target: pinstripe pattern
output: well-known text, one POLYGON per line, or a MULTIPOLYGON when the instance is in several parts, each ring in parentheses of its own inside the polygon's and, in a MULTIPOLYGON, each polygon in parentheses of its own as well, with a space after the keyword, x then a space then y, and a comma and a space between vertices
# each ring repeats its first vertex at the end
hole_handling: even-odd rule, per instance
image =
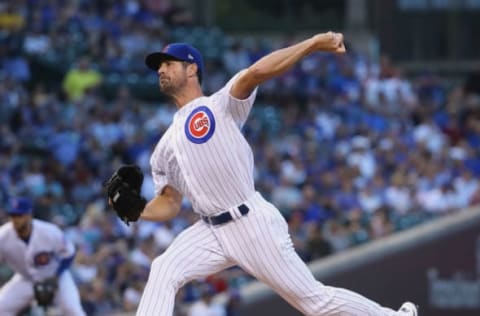
MULTIPOLYGON (((175 150, 179 153, 177 159, 181 169, 185 172, 185 179, 192 194, 191 198, 198 207, 197 212, 214 214, 240 203, 254 192, 253 175, 253 155, 249 146, 238 128, 231 118, 222 117, 226 114, 212 106, 212 111, 216 119, 217 128, 215 133, 207 143, 200 145, 192 143, 182 133, 184 122, 189 111, 184 111, 175 119, 181 122, 176 124, 178 139, 175 150), (238 144, 233 146, 230 144, 238 144)), ((201 99, 194 102, 192 109, 206 101, 201 99)))
MULTIPOLYGON (((159 194, 161 190, 167 183, 181 192, 188 192, 188 190, 175 156, 171 143, 173 141, 172 128, 169 128, 164 134, 155 149, 150 160, 156 192, 154 193, 159 194), (168 170, 168 173, 165 171, 168 170)), ((191 196, 191 194, 187 194, 187 196, 191 196)))
POLYGON ((295 252, 288 231, 288 226, 279 211, 255 192, 253 178, 253 154, 240 129, 247 118, 255 97, 255 92, 245 100, 236 100, 228 94, 235 77, 223 89, 209 97, 200 97, 185 105, 176 113, 172 124, 157 145, 151 158, 152 173, 157 194, 167 184, 173 186, 189 199, 196 213, 209 216, 228 210, 235 220, 224 225, 210 226, 200 221, 181 233, 164 253, 152 263, 150 275, 137 312, 137 316, 170 316, 173 312, 175 295, 179 288, 191 280, 202 278, 236 264, 268 285, 293 306, 307 315, 379 315, 390 316, 399 314, 350 291, 326 286, 314 279, 308 268, 295 252), (246 216, 240 217, 235 207, 242 203, 246 203, 250 210, 246 216))
POLYGON ((153 261, 149 278, 136 315, 141 316, 172 315, 175 295, 179 288, 191 280, 202 278, 234 265, 238 265, 255 277, 268 285, 293 306, 306 315, 315 316, 345 315, 358 316, 388 316, 401 315, 349 290, 326 286, 315 279, 308 268, 295 252, 288 231, 288 227, 284 219, 277 209, 257 193, 245 202, 251 210, 247 215, 227 224, 213 227, 199 221, 179 235, 165 253, 153 261))
POLYGON ((261 198, 260 194, 255 194, 246 204, 253 210, 243 218, 232 223, 214 229, 224 247, 227 256, 234 258, 238 265, 258 279, 267 284, 293 306, 306 315, 397 315, 395 311, 380 306, 376 303, 356 293, 343 289, 325 286, 314 278, 309 269, 296 253, 288 233, 288 226, 279 211, 272 205, 261 198))
POLYGON ((210 97, 200 97, 187 104, 177 111, 172 124, 162 137, 155 149, 150 160, 156 193, 160 192, 166 184, 172 185, 190 200, 195 211, 204 215, 210 215, 218 213, 234 205, 238 205, 254 192, 253 169, 253 153, 248 143, 243 136, 240 129, 244 123, 252 106, 255 96, 255 92, 248 98, 241 101, 230 96, 229 90, 234 80, 234 76, 225 87, 210 97), (207 142, 199 144, 192 142, 185 133, 185 124, 191 113, 200 107, 206 107, 212 112, 216 126, 215 131, 212 136, 207 142))
POLYGON ((164 253, 153 261, 148 281, 142 296, 140 304, 136 316, 172 315, 174 306, 174 301, 175 295, 179 288, 189 281, 208 276, 231 266, 235 263, 226 258, 217 239, 210 228, 203 222, 199 221, 181 233, 164 253))

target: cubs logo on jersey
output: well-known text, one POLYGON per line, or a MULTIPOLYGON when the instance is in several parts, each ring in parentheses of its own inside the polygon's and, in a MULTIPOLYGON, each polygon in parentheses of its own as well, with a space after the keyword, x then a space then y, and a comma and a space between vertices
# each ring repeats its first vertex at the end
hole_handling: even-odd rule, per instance
POLYGON ((40 252, 36 254, 35 255, 33 259, 35 267, 36 266, 44 266, 49 264, 51 260, 52 256, 52 253, 50 252, 40 252))
POLYGON ((185 133, 188 139, 192 142, 197 144, 201 144, 207 142, 212 136, 215 130, 215 120, 214 116, 212 112, 207 106, 201 106, 194 109, 190 114, 187 119, 185 123, 185 133))

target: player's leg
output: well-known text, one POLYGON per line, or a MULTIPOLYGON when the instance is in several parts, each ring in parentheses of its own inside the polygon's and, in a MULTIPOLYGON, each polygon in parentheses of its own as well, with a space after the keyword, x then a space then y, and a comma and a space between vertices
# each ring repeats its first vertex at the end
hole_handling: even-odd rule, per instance
POLYGON ((233 265, 231 261, 224 256, 223 250, 209 227, 203 221, 199 221, 182 232, 177 237, 164 253, 155 259, 151 266, 149 277, 140 302, 136 315, 139 316, 147 316, 158 315, 167 316, 173 314, 175 295, 180 287, 192 280, 202 278, 215 273, 233 265))
POLYGON ((24 308, 33 301, 33 287, 32 283, 26 280, 19 274, 15 274, 0 290, 0 315, 5 316, 15 316, 24 308))
POLYGON ((55 303, 59 306, 63 313, 63 315, 80 316, 84 316, 86 315, 82 308, 81 303, 80 296, 71 274, 69 271, 63 272, 58 281, 58 288, 55 299, 55 303))
POLYGON ((354 316, 367 315, 397 315, 395 311, 382 307, 378 304, 358 294, 348 290, 326 286, 316 280, 306 265, 297 254, 294 249, 288 233, 288 227, 282 216, 274 206, 260 198, 256 198, 249 202, 249 206, 252 210, 248 215, 231 225, 226 225, 218 230, 221 234, 221 239, 228 255, 234 256, 240 266, 257 278, 267 284, 293 306, 306 315, 350 315, 354 316))

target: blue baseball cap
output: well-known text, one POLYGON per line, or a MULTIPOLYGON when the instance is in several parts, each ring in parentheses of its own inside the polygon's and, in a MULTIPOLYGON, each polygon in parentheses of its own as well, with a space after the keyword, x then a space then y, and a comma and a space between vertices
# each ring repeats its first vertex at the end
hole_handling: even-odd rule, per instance
POLYGON ((145 58, 145 62, 148 67, 153 70, 157 71, 161 63, 166 60, 171 60, 182 61, 196 64, 198 68, 198 72, 199 82, 203 81, 202 80, 202 76, 204 68, 203 59, 201 53, 197 49, 190 45, 185 43, 173 43, 168 45, 164 48, 162 52, 155 52, 150 54, 145 58))
POLYGON ((33 205, 30 199, 20 197, 22 198, 14 198, 10 200, 10 206, 8 210, 7 211, 8 215, 21 215, 28 214, 32 213, 33 205))

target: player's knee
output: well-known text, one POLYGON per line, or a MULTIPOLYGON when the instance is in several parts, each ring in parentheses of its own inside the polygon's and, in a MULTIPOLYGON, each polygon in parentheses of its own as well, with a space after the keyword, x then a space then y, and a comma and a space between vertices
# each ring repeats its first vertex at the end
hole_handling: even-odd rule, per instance
POLYGON ((177 289, 182 286, 183 282, 183 274, 179 268, 180 262, 175 262, 175 260, 164 254, 156 258, 152 261, 150 273, 151 275, 148 279, 152 278, 156 280, 156 282, 164 283, 164 286, 171 286, 177 289))
POLYGON ((151 270, 152 272, 156 271, 160 272, 164 267, 167 263, 167 261, 164 255, 162 255, 157 257, 152 261, 151 266, 151 270))
MULTIPOLYGON (((5 316, 15 316, 19 313, 23 311, 21 308, 14 308, 7 306, 0 306, 0 315, 5 316)), ((27 309, 28 308, 25 308, 25 312, 27 309)))
POLYGON ((3 316, 15 316, 21 312, 26 311, 28 311, 30 308, 29 302, 21 302, 13 300, 9 300, 3 297, 0 300, 0 315, 3 316))
POLYGON ((175 274, 182 262, 175 257, 168 254, 169 253, 164 253, 153 260, 151 264, 151 270, 154 270, 159 272, 168 276, 175 274))
POLYGON ((317 283, 318 286, 307 296, 301 296, 299 299, 299 310, 305 315, 313 316, 316 315, 336 315, 337 311, 332 305, 334 300, 334 288, 325 286, 321 283, 317 283))

